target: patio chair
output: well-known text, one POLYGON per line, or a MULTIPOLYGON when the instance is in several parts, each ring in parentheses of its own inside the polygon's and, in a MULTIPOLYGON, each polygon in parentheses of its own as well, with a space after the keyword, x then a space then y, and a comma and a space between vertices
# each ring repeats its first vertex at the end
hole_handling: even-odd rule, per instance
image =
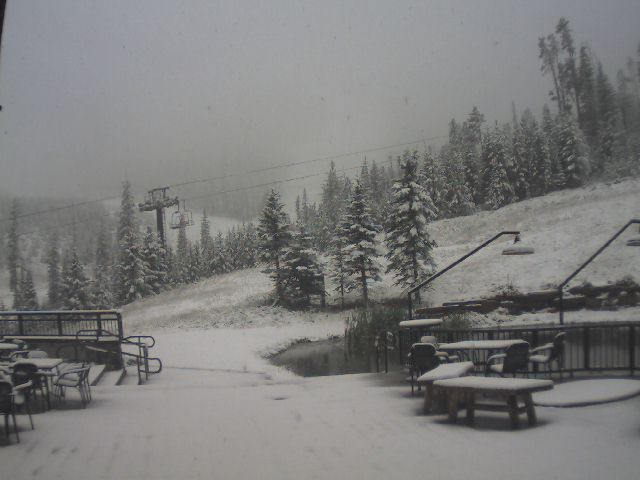
POLYGON ((562 370, 566 332, 559 332, 554 338, 552 342, 546 344, 532 349, 529 361, 535 365, 540 366, 545 366, 550 377, 551 375, 551 362, 557 362, 558 371, 562 374, 562 370))
POLYGON ((90 364, 79 368, 71 368, 63 371, 54 382, 54 396, 57 402, 64 402, 66 399, 66 388, 76 388, 80 394, 81 402, 83 409, 92 399, 91 390, 88 378, 90 368, 90 364))
POLYGON ((491 373, 495 373, 502 377, 507 374, 513 374, 514 378, 517 372, 528 371, 529 355, 529 345, 526 341, 513 344, 506 348, 504 353, 492 355, 487 360, 485 375, 487 376, 491 373), (495 363, 501 359, 502 363, 495 363))
POLYGON ((433 344, 437 350, 436 355, 440 357, 442 361, 449 362, 455 362, 459 361, 459 355, 453 355, 447 352, 441 351, 440 352, 437 337, 430 335, 428 336, 424 336, 420 338, 420 343, 424 343, 433 344))
POLYGON ((30 407, 29 402, 29 396, 32 388, 31 381, 23 384, 13 387, 13 397, 14 407, 16 407, 19 412, 23 406, 26 410, 26 411, 29 418, 32 430, 34 429, 34 425, 33 421, 30 407))
POLYGON ((27 401, 36 395, 37 390, 40 390, 42 405, 42 411, 46 410, 46 402, 48 394, 48 386, 40 374, 36 365, 31 363, 20 363, 15 365, 11 376, 13 385, 17 387, 30 382, 30 386, 27 397, 27 401), (47 391, 45 394, 45 388, 47 391))
POLYGON ((0 381, 0 414, 4 415, 5 436, 9 439, 9 417, 13 418, 14 430, 18 444, 20 442, 15 413, 13 398, 13 387, 10 382, 0 381))
MULTIPOLYGON (((410 375, 409 380, 411 384, 411 390, 413 396, 417 378, 423 374, 439 366, 443 359, 437 355, 436 347, 430 343, 416 343, 411 346, 409 354, 407 366, 408 366, 410 375)), ((420 390, 420 386, 418 386, 418 390, 420 390)))

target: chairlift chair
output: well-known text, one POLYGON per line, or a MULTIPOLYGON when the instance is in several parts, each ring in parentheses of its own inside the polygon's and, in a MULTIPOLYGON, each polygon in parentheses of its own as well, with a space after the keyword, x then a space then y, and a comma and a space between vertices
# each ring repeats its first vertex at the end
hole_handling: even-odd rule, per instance
POLYGON ((186 209, 184 201, 183 202, 182 211, 178 203, 178 210, 172 213, 170 228, 174 229, 179 229, 183 225, 186 227, 194 225, 193 216, 191 211, 186 209))

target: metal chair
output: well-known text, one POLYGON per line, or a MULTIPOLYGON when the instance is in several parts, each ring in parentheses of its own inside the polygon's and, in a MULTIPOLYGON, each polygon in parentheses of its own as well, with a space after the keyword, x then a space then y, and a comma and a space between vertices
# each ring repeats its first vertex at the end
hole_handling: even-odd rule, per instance
POLYGON ((15 364, 11 376, 13 385, 17 387, 30 382, 30 387, 28 390, 27 401, 30 401, 32 393, 35 398, 36 390, 40 390, 42 405, 42 411, 46 411, 46 404, 48 396, 48 386, 45 380, 43 380, 42 375, 39 373, 36 365, 31 363, 21 363, 23 362, 15 364))
POLYGON ((13 387, 11 383, 6 381, 0 381, 0 414, 4 415, 5 436, 9 439, 9 416, 13 419, 14 427, 14 431, 18 443, 20 442, 16 419, 13 398, 13 387))
MULTIPOLYGON (((441 357, 437 355, 436 347, 430 343, 416 343, 411 346, 409 354, 407 365, 410 375, 409 380, 411 384, 411 390, 413 396, 416 383, 418 377, 430 370, 436 368, 442 361, 441 357)), ((420 386, 417 387, 420 391, 420 386)))
POLYGON ((491 373, 495 373, 502 377, 506 374, 513 374, 514 378, 517 372, 528 371, 529 355, 529 345, 526 341, 513 344, 506 348, 505 352, 501 354, 497 354, 490 356, 487 360, 485 375, 487 376, 491 373), (499 360, 503 361, 500 363, 495 363, 499 360))
POLYGON ((546 344, 533 349, 529 358, 529 361, 535 365, 540 366, 540 365, 545 366, 550 377, 551 375, 551 362, 557 362, 558 370, 562 375, 562 370, 566 332, 559 332, 554 338, 552 342, 546 344))
POLYGON ((54 382, 54 396, 57 402, 64 401, 66 400, 66 388, 77 388, 80 394, 81 402, 83 409, 92 399, 91 389, 90 387, 89 378, 90 364, 82 367, 67 369, 62 372, 54 382))

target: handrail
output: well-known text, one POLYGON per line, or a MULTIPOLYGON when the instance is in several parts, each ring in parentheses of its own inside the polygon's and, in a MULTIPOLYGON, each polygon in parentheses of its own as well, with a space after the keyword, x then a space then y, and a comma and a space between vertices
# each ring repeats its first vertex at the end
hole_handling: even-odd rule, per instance
POLYGON ((427 285, 465 260, 490 244, 502 236, 507 235, 512 235, 516 236, 521 233, 518 231, 502 231, 468 253, 458 259, 446 267, 412 288, 408 292, 408 318, 412 320, 412 301, 411 296, 413 293, 427 285))
POLYGON ((629 227, 634 224, 640 224, 640 219, 632 219, 620 229, 610 238, 593 254, 579 267, 573 272, 558 286, 559 304, 559 322, 562 326, 564 323, 564 303, 563 299, 564 291, 564 287, 588 265, 598 256, 629 227))

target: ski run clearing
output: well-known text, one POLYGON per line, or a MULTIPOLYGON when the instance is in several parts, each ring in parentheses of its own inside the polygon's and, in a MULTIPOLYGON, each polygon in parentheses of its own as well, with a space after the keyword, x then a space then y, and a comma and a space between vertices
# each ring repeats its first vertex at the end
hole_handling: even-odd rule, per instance
MULTIPOLYGON (((270 280, 257 270, 246 270, 210 279, 131 304, 123 310, 126 333, 149 333, 158 339, 154 351, 164 362, 166 369, 143 386, 94 387, 94 401, 84 410, 76 409, 72 397, 67 408, 34 415, 35 430, 28 429, 28 420, 20 415, 21 443, 0 441, 0 471, 3 479, 280 479, 392 479, 396 478, 473 479, 521 478, 526 479, 636 479, 640 470, 640 397, 581 408, 537 407, 539 425, 512 432, 504 415, 478 415, 475 427, 448 424, 444 415, 423 416, 421 399, 393 375, 371 374, 302 378, 270 364, 264 357, 301 338, 320 339, 343 333, 345 313, 292 312, 269 305, 270 280)), ((561 192, 473 216, 437 222, 432 226, 438 265, 443 266, 503 229, 520 229, 537 254, 525 257, 502 257, 499 252, 509 241, 490 247, 442 278, 428 295, 433 302, 473 298, 510 285, 523 291, 536 290, 558 283, 631 218, 638 217, 639 180, 561 192)), ((577 279, 599 284, 638 274, 640 259, 635 249, 625 249, 622 239, 577 279)), ((614 382, 596 381, 588 385, 565 383, 539 400, 551 404, 568 404, 581 395, 598 401, 624 396, 638 390, 635 379, 614 382)), ((588 312, 589 319, 637 319, 637 308, 612 312, 588 312)), ((402 293, 386 281, 372 290, 377 300, 402 293)), ((570 321, 582 320, 582 313, 569 313, 570 321)))

